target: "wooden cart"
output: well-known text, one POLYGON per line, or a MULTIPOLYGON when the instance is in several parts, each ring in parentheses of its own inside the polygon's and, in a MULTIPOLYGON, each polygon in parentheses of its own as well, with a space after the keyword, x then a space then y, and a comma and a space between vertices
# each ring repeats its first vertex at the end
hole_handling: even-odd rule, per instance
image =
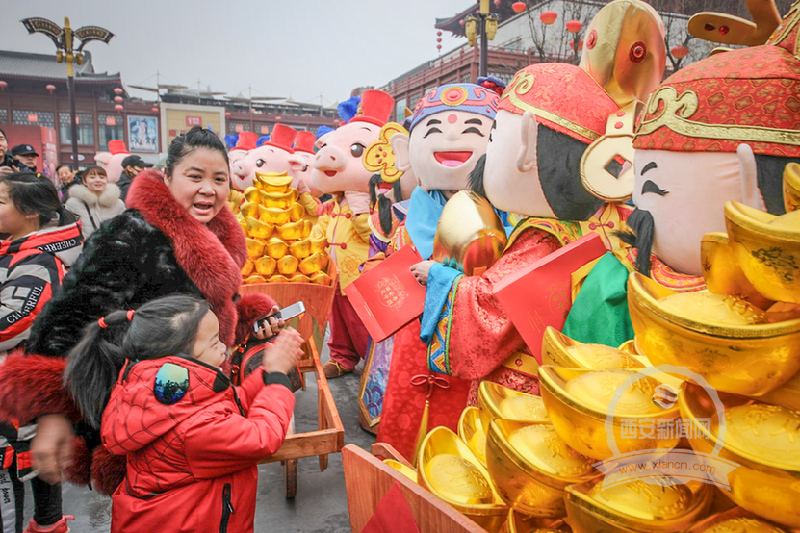
POLYGON ((344 429, 326 379, 323 373, 318 348, 322 344, 328 318, 332 305, 337 279, 335 266, 331 260, 327 271, 333 280, 332 286, 303 283, 283 283, 243 285, 239 291, 243 294, 255 292, 265 293, 274 299, 281 308, 302 300, 307 312, 298 320, 290 322, 306 341, 304 345, 304 355, 299 362, 298 367, 302 376, 313 372, 318 386, 318 430, 300 433, 290 433, 279 450, 264 462, 281 462, 284 469, 284 484, 286 498, 292 498, 296 495, 297 485, 297 459, 304 457, 319 456, 320 470, 326 470, 328 462, 327 454, 340 452, 344 444, 344 429))

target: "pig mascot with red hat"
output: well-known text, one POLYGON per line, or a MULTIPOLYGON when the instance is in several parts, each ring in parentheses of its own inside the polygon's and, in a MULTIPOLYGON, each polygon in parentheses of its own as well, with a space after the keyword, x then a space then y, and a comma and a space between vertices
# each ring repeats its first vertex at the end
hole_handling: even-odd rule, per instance
POLYGON ((289 172, 291 168, 289 161, 290 156, 295 153, 292 147, 298 132, 291 127, 275 123, 269 140, 260 146, 249 150, 244 157, 232 164, 231 182, 233 188, 242 191, 253 186, 256 172, 262 173, 273 172, 289 172))
POLYGON ((370 230, 369 182, 372 175, 362 164, 362 154, 377 139, 381 128, 388 120, 394 106, 394 99, 384 91, 369 89, 362 93, 358 114, 347 123, 325 137, 325 145, 316 153, 311 176, 313 186, 325 193, 334 195, 335 199, 332 213, 321 217, 314 231, 317 235, 326 237, 330 254, 336 263, 339 273, 339 281, 330 317, 331 337, 329 343, 331 358, 324 366, 325 377, 333 378, 351 372, 360 359, 366 356, 369 335, 346 297, 347 286, 359 276, 361 265, 368 259, 370 230))

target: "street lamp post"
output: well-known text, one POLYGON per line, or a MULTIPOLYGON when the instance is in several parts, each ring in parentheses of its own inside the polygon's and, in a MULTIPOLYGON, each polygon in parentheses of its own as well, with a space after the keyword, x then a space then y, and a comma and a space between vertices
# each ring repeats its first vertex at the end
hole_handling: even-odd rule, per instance
POLYGON ((65 23, 63 28, 54 22, 42 17, 30 17, 21 21, 30 34, 37 33, 43 34, 50 38, 56 46, 56 58, 59 63, 66 62, 67 66, 67 85, 70 113, 70 126, 73 164, 77 166, 78 162, 78 147, 73 64, 83 64, 83 48, 89 41, 98 40, 108 43, 115 35, 108 30, 98 26, 85 26, 73 31, 70 25, 69 18, 65 16, 65 23), (81 43, 76 49, 72 46, 76 37, 81 43))
POLYGON ((472 15, 467 16, 465 20, 465 33, 468 39, 470 46, 474 46, 476 42, 476 38, 480 35, 479 66, 479 76, 483 77, 487 76, 488 50, 488 41, 493 39, 497 30, 498 22, 497 16, 490 13, 489 0, 478 0, 479 4, 479 9, 476 17, 472 15))

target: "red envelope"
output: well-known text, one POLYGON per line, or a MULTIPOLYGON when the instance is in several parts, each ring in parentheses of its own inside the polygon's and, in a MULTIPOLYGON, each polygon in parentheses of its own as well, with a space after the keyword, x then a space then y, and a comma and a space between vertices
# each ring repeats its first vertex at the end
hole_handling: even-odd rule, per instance
POLYGON ((374 342, 379 342, 389 337, 415 318, 421 316, 424 310, 426 289, 417 282, 410 270, 411 266, 423 260, 413 246, 407 245, 391 255, 379 265, 362 275, 347 287, 347 295, 351 304, 368 331, 374 342))
POLYGON ((543 335, 547 326, 551 326, 560 331, 572 306, 572 273, 587 264, 601 257, 607 251, 601 237, 597 234, 592 233, 561 248, 555 252, 504 278, 494 286, 493 290, 505 311, 528 346, 533 356, 541 363, 541 351, 543 335))
POLYGON ((373 515, 367 523, 361 533, 418 533, 420 532, 408 503, 403 495, 398 482, 395 482, 377 505, 373 515))

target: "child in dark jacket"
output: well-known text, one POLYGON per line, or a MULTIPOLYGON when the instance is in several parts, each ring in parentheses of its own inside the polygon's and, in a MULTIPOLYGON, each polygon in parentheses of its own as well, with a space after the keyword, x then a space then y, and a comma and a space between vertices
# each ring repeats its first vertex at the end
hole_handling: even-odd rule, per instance
POLYGON ((273 454, 285 440, 295 403, 287 375, 301 355, 302 338, 291 328, 283 329, 264 352, 261 367, 246 379, 241 387, 233 387, 219 366, 226 358, 226 348, 219 338, 219 322, 205 301, 186 295, 173 295, 150 301, 135 311, 117 311, 89 326, 82 341, 70 352, 66 373, 67 384, 88 422, 100 423, 102 442, 112 454, 127 455, 126 478, 113 495, 112 532, 147 531, 192 532, 252 532, 257 488, 257 463, 273 454))
MULTIPOLYGON (((62 207, 57 191, 52 183, 31 172, 18 172, 0 177, 0 232, 8 237, 0 243, 0 362, 11 351, 24 345, 29 338, 32 323, 54 292, 60 289, 67 268, 76 260, 82 249, 83 240, 80 227, 73 216, 62 207)), ((30 479, 35 503, 34 517, 25 533, 51 532, 62 533, 69 530, 62 514, 61 488, 59 484, 51 485, 39 479, 32 467, 30 447, 37 430, 36 423, 21 424, 8 420, 0 420, 0 490, 5 496, 0 499, 0 531, 20 533, 23 526, 24 488, 23 481, 30 479)))

